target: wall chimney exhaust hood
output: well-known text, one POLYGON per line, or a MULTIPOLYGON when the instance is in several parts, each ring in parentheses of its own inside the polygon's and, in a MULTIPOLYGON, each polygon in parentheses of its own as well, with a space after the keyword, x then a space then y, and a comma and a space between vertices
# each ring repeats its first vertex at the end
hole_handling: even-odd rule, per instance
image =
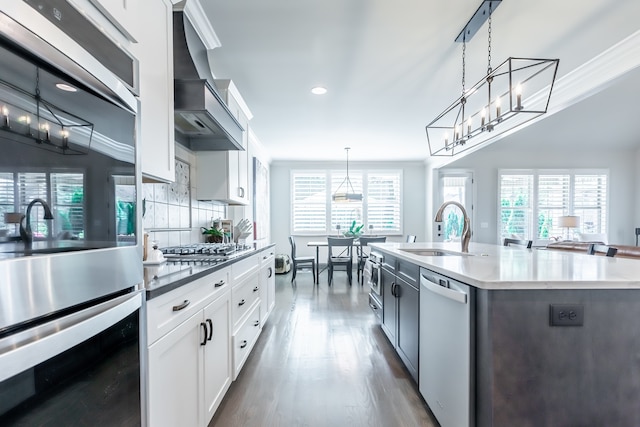
POLYGON ((176 141, 195 151, 210 151, 243 150, 242 142, 244 129, 232 114, 216 90, 211 71, 208 64, 206 48, 183 11, 173 11, 174 85, 174 106, 176 141))

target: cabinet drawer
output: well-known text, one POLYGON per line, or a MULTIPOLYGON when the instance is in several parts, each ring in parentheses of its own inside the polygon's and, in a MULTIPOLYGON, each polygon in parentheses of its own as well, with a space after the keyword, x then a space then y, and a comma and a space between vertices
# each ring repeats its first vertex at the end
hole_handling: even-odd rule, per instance
POLYGON ((274 249, 269 249, 260 253, 260 260, 261 266, 268 265, 275 257, 275 253, 274 249))
POLYGON ((261 331, 260 320, 260 304, 255 304, 252 308, 248 316, 239 329, 233 338, 233 353, 234 381, 237 377, 253 347, 261 331))
POLYGON ((147 343, 151 344, 177 326, 198 310, 203 308, 204 303, 229 289, 229 268, 212 273, 151 300, 147 302, 147 343))
POLYGON ((414 263, 400 259, 397 259, 397 266, 396 275, 411 285, 416 289, 420 288, 419 287, 419 281, 420 267, 414 263))
POLYGON ((231 265, 231 277, 234 286, 238 283, 244 281, 246 277, 250 276, 254 271, 258 270, 260 265, 260 261, 259 254, 256 254, 241 260, 231 265))
POLYGON ((255 302, 259 300, 260 294, 259 271, 257 270, 239 284, 232 287, 232 314, 233 330, 236 331, 240 324, 255 302))

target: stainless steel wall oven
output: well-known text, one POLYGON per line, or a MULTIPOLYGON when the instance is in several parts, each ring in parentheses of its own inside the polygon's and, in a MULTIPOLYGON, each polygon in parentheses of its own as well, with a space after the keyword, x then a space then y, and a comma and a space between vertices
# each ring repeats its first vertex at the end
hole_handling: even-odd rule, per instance
MULTIPOLYGON (((142 272, 138 217, 140 177, 136 147, 138 101, 134 94, 136 78, 125 80, 105 64, 104 53, 117 44, 86 46, 75 41, 100 31, 65 0, 25 0, 5 3, 0 7, 0 252, 0 425, 144 425, 141 413, 140 324, 142 305, 142 272)), ((121 70, 136 64, 124 50, 114 61, 124 60, 121 70)))

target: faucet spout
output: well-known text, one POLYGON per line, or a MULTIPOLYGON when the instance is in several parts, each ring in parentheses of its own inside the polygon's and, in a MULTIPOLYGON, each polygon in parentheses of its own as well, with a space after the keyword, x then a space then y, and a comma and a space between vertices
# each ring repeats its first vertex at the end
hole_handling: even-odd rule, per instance
POLYGON ((443 217, 444 209, 450 205, 454 205, 458 207, 461 211, 463 215, 463 229, 461 237, 461 249, 463 253, 468 253, 469 244, 471 235, 470 225, 470 221, 467 213, 464 207, 459 203, 455 201, 445 201, 438 210, 435 217, 434 222, 443 222, 443 217))
POLYGON ((52 212, 49 206, 44 200, 39 198, 34 198, 28 205, 26 210, 26 214, 22 218, 20 224, 20 234, 25 246, 27 249, 31 248, 33 241, 33 233, 31 227, 31 210, 33 206, 37 203, 41 204, 44 209, 44 220, 52 220, 53 218, 52 212))

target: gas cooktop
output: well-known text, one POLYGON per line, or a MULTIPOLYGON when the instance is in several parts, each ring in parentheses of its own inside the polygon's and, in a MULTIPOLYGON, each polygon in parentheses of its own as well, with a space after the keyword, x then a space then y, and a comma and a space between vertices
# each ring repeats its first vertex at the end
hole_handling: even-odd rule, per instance
POLYGON ((215 263, 227 260, 254 249, 247 245, 231 243, 202 243, 200 244, 194 244, 168 247, 160 249, 168 261, 179 262, 194 262, 215 263))

